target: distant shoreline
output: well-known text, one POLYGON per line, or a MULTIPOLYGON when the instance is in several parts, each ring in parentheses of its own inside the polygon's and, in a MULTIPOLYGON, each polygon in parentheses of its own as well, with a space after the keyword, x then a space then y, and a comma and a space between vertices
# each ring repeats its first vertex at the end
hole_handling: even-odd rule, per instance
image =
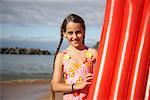
POLYGON ((7 47, 4 47, 0 48, 0 54, 19 54, 32 55, 52 55, 52 53, 46 50, 37 49, 33 48, 21 48, 17 47, 11 48, 7 47))
POLYGON ((51 79, 19 79, 15 80, 11 80, 3 81, 0 83, 5 84, 18 84, 25 83, 29 83, 42 82, 42 83, 45 82, 43 83, 47 82, 46 83, 51 81, 51 79))

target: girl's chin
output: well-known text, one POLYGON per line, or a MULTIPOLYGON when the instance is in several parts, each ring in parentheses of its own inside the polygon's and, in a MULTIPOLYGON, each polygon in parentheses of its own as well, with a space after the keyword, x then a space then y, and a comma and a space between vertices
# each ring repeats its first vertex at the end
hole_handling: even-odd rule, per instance
POLYGON ((74 47, 79 47, 80 46, 79 43, 72 43, 71 45, 74 47))
POLYGON ((71 45, 76 48, 80 46, 76 44, 75 45, 71 45))

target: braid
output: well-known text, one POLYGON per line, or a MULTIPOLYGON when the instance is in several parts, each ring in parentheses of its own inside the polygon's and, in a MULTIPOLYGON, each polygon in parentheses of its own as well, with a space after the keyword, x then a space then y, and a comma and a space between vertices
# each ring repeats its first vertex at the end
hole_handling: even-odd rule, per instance
MULTIPOLYGON (((56 56, 59 51, 61 45, 63 41, 63 34, 61 34, 60 41, 55 54, 53 64, 53 70, 52 75, 53 75, 55 63, 56 56)), ((50 92, 50 100, 55 100, 55 93, 52 88, 52 82, 51 80, 50 87, 51 85, 50 92)))
POLYGON ((55 54, 53 62, 53 70, 52 75, 53 75, 55 63, 56 56, 59 51, 60 48, 63 41, 63 34, 61 34, 60 41, 56 51, 55 54))

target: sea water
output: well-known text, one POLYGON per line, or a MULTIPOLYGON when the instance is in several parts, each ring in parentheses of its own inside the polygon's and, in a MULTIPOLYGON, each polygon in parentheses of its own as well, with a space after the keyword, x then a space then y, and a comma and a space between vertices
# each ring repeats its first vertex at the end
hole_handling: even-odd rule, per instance
POLYGON ((52 69, 53 61, 54 56, 52 55, 21 55, 5 54, 0 54, 0 75, 1 73, 0 77, 1 81, 19 80, 26 79, 51 79, 52 73, 53 67, 52 69))

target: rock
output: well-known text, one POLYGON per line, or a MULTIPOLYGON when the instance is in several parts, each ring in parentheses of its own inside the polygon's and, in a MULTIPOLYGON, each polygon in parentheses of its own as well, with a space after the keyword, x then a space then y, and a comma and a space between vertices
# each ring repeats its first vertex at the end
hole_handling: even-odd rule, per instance
POLYGON ((0 47, 0 54, 34 54, 38 55, 36 54, 41 55, 49 55, 52 53, 48 52, 50 51, 37 49, 29 48, 17 48, 19 47, 13 48, 6 48, 2 47, 1 49, 0 47))

